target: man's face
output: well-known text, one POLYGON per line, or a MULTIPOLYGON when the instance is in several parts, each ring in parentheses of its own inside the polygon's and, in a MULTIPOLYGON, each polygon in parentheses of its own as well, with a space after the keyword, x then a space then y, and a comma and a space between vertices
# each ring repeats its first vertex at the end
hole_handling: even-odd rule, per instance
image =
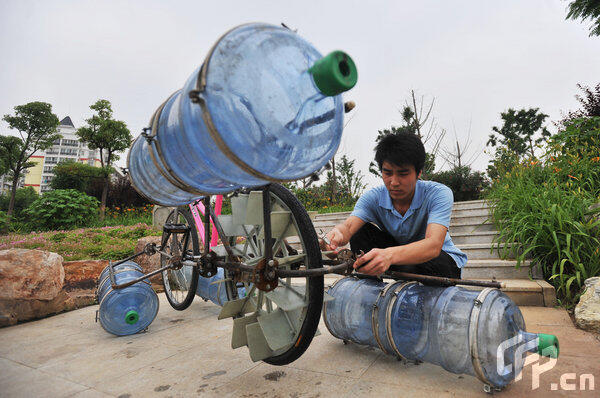
POLYGON ((385 160, 382 164, 381 172, 383 181, 393 201, 394 200, 405 201, 412 200, 413 193, 415 189, 417 180, 421 175, 421 173, 417 174, 413 165, 408 165, 398 166, 385 160))

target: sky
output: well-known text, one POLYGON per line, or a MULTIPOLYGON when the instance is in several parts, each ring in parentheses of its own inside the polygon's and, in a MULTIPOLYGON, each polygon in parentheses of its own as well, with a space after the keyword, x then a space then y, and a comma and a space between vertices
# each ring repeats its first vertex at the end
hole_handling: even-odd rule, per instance
MULTIPOLYGON (((600 82, 600 37, 588 37, 588 24, 565 19, 568 2, 555 0, 505 1, 301 1, 124 1, 0 0, 0 115, 13 114, 13 107, 32 101, 48 102, 59 119, 70 116, 76 127, 81 127, 92 113, 89 106, 102 97, 112 103, 115 118, 126 122, 135 138, 146 125, 154 110, 173 92, 181 87, 222 33, 239 24, 250 22, 284 23, 313 44, 323 55, 339 48, 351 55, 357 65, 359 76, 356 87, 344 95, 344 100, 356 101, 357 106, 346 118, 346 125, 338 154, 346 154, 365 175, 365 181, 372 187, 379 181, 367 172, 378 130, 401 125, 400 111, 413 89, 426 105, 435 99, 433 113, 438 129, 447 131, 442 147, 469 143, 467 158, 476 157, 471 167, 484 172, 489 160, 485 145, 493 126, 501 125, 500 113, 511 107, 516 109, 534 107, 549 115, 548 126, 554 132, 551 121, 560 119, 562 113, 578 108, 576 83, 593 87, 600 82)), ((15 134, 4 122, 0 122, 0 134, 15 134)), ((448 168, 443 159, 437 158, 438 168, 448 168)), ((117 164, 125 167, 125 152, 117 164)))

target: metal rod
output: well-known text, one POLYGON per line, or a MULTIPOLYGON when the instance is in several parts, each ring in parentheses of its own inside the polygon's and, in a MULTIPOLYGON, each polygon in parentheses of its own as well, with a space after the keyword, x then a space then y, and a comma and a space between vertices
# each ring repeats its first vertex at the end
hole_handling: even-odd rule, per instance
POLYGON ((467 280, 443 277, 409 273, 393 271, 388 271, 381 276, 394 279, 412 280, 424 282, 433 282, 442 285, 462 285, 477 286, 497 288, 501 288, 502 284, 498 282, 471 280, 467 280))
POLYGON ((265 250, 264 257, 267 265, 272 258, 273 254, 271 239, 272 237, 271 222, 270 189, 270 185, 266 185, 263 190, 262 199, 263 197, 263 206, 264 228, 265 250))
POLYGON ((333 273, 345 274, 348 269, 353 263, 346 262, 341 264, 333 266, 325 266, 320 268, 316 268, 303 270, 298 270, 276 269, 276 275, 281 278, 292 277, 303 277, 322 276, 326 274, 333 273))
POLYGON ((218 236, 221 238, 221 242, 223 245, 227 253, 230 257, 234 257, 234 254, 222 227, 215 213, 213 208, 209 205, 206 212, 210 217, 208 221, 212 220, 216 228, 218 236))
POLYGON ((210 200, 210 196, 206 196, 203 200, 205 209, 204 218, 204 222, 205 236, 204 235, 205 242, 204 253, 206 256, 210 252, 211 236, 211 232, 210 217, 208 216, 211 205, 210 200))
POLYGON ((142 281, 148 278, 164 271, 165 270, 173 267, 173 265, 169 265, 156 270, 151 272, 140 277, 122 284, 118 285, 114 283, 112 279, 111 280, 111 287, 114 289, 122 289, 129 286, 142 281))

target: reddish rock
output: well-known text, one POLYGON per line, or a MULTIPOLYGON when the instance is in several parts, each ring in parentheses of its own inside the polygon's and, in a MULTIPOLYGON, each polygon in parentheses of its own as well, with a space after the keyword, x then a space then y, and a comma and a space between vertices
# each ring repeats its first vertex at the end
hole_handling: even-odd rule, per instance
MULTIPOLYGON (((160 268, 160 254, 155 254, 151 256, 144 254, 133 260, 141 266, 145 274, 160 268)), ((148 243, 154 243, 158 246, 160 246, 161 238, 160 236, 149 236, 138 239, 135 249, 135 253, 141 252, 148 243)), ((161 273, 149 278, 155 291, 160 292, 164 291, 161 273)))
POLYGON ((16 249, 0 250, 0 299, 9 300, 53 300, 62 289, 65 277, 61 256, 55 253, 38 250, 16 249))
POLYGON ((65 271, 65 286, 68 291, 76 289, 91 289, 95 291, 98 283, 98 278, 103 269, 108 266, 109 260, 82 260, 78 261, 69 261, 62 263, 65 271))
POLYGON ((63 288, 52 300, 20 299, 0 299, 0 327, 12 325, 21 322, 40 318, 66 311, 72 310, 76 308, 75 302, 63 288))

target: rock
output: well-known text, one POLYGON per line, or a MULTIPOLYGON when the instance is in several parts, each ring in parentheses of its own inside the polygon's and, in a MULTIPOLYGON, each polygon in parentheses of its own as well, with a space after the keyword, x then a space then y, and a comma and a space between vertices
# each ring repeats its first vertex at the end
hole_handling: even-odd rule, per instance
POLYGON ((109 260, 81 260, 77 261, 69 261, 62 263, 65 270, 65 288, 69 291, 77 289, 96 290, 98 282, 99 273, 109 264, 109 260))
POLYGON ((585 284, 586 288, 577 305, 574 313, 577 326, 585 330, 600 333, 600 277, 594 277, 585 280, 585 284))
MULTIPOLYGON (((133 260, 141 266, 144 273, 148 273, 160 268, 160 255, 158 253, 151 256, 144 254, 133 260)), ((160 247, 161 237, 159 236, 148 236, 139 239, 135 248, 135 253, 141 252, 148 243, 153 243, 160 247)), ((150 278, 153 289, 158 292, 164 291, 161 274, 157 274, 150 278)))
POLYGON ((38 250, 16 249, 0 250, 0 299, 13 300, 53 300, 62 289, 65 277, 61 256, 55 253, 38 250))
POLYGON ((59 291, 57 295, 51 300, 21 299, 0 299, 0 327, 13 325, 19 322, 42 318, 47 316, 74 309, 76 308, 75 302, 64 289, 59 291))
POLYGON ((167 218, 171 211, 175 210, 175 207, 167 207, 159 206, 155 205, 153 209, 153 227, 157 229, 162 230, 167 218))

